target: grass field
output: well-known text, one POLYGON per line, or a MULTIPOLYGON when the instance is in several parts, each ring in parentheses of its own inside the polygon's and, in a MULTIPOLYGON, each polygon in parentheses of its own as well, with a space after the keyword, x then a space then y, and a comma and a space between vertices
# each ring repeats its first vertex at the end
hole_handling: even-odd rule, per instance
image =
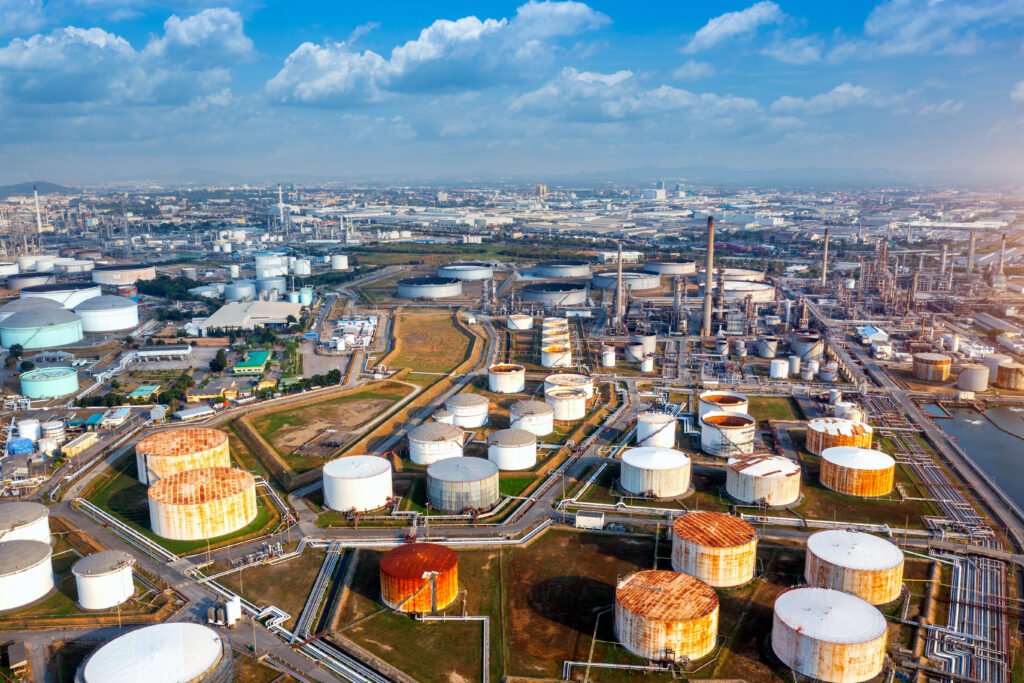
MULTIPOLYGON (((451 312, 432 310, 403 310, 396 314, 396 336, 394 353, 389 356, 387 362, 392 367, 407 368, 415 372, 448 373, 455 369, 465 358, 469 348, 470 338, 456 325, 451 312)), ((427 383, 433 383, 438 377, 431 377, 427 383)), ((416 382, 416 374, 407 379, 416 382)))
POLYGON ((294 677, 287 675, 256 660, 251 657, 243 655, 236 655, 233 664, 233 683, 291 683, 297 680, 294 677))
POLYGON ((795 420, 802 419, 803 415, 793 398, 786 397, 764 396, 750 396, 749 401, 749 415, 759 421, 776 420, 795 420))
POLYGON ((499 491, 502 496, 518 496, 531 484, 535 481, 535 478, 530 476, 518 476, 516 477, 503 477, 499 479, 499 491))

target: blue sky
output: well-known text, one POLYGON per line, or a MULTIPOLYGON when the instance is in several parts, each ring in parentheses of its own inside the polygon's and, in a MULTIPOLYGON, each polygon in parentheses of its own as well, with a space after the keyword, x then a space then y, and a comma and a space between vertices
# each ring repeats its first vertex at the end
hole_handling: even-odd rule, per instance
POLYGON ((977 174, 1024 176, 1024 0, 841 2, 501 2, 301 2, 93 0, 0 0, 0 181, 42 178, 70 182, 156 177, 195 167, 246 176, 445 177, 474 174, 536 176, 657 165, 720 164, 742 169, 815 166, 961 171, 966 179, 977 174))

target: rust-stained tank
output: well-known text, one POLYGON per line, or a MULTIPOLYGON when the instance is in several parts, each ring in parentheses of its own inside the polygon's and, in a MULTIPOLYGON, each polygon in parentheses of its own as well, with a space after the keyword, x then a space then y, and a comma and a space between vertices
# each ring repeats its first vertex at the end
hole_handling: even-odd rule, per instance
POLYGON ((824 588, 808 587, 788 590, 779 595, 775 602, 771 638, 773 651, 784 665, 807 677, 829 683, 858 683, 875 678, 882 670, 885 662, 887 635, 887 620, 876 607, 853 595, 824 588))
POLYGON ((726 493, 739 502, 777 507, 795 503, 800 498, 801 470, 799 463, 783 456, 762 454, 747 457, 730 459, 726 472, 726 493))
POLYGON ((672 566, 675 570, 695 577, 716 588, 728 588, 746 584, 754 578, 758 537, 755 528, 749 523, 737 517, 722 513, 703 511, 692 511, 677 518, 673 526, 672 549, 672 566))
POLYGON ((257 506, 254 476, 247 471, 228 467, 214 467, 182 472, 160 479, 148 489, 150 518, 152 531, 160 537, 175 540, 197 540, 214 538, 239 531, 253 521, 257 514, 257 506))
POLYGON ((838 446, 848 446, 862 448, 871 448, 873 437, 873 428, 868 424, 855 420, 831 417, 814 418, 807 423, 806 442, 806 447, 809 452, 820 456, 825 449, 838 446))
POLYGON ((871 449, 841 446, 826 449, 822 452, 819 476, 822 485, 836 492, 848 495, 863 497, 874 497, 886 495, 892 491, 894 485, 895 459, 883 452, 871 449))
POLYGON ((894 544, 882 538, 866 533, 835 529, 815 533, 808 538, 804 573, 806 581, 812 586, 843 591, 856 596, 874 605, 882 605, 895 601, 901 595, 904 564, 904 553, 894 544))
POLYGON ((231 467, 228 435, 219 429, 190 427, 159 432, 150 435, 139 441, 135 447, 138 476, 139 481, 148 486, 160 479, 180 472, 211 467, 231 467))
POLYGON ((429 613, 443 609, 454 601, 458 593, 458 565, 456 553, 446 546, 430 543, 409 543, 394 548, 386 553, 380 561, 381 600, 388 607, 397 611, 411 613, 429 613))
POLYGON ((1024 364, 1013 362, 1005 362, 997 367, 995 385, 1000 388, 1017 391, 1024 391, 1024 364))
POLYGON ((715 590, 697 578, 688 575, 666 570, 648 570, 629 574, 616 585, 615 614, 615 633, 621 644, 628 650, 645 659, 659 661, 697 660, 711 653, 716 645, 718 626, 719 601, 715 590))
POLYGON ((918 353, 913 356, 912 367, 913 376, 919 380, 933 382, 944 382, 949 379, 952 365, 952 358, 946 354, 932 353, 918 353))

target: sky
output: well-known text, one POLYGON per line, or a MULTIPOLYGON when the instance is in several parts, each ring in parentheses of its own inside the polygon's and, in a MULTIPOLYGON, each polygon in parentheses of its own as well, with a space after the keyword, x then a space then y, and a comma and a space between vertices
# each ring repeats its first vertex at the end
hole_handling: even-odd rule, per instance
POLYGON ((95 182, 186 177, 200 169, 250 179, 313 177, 344 180, 391 178, 549 177, 651 166, 722 165, 738 169, 824 167, 954 173, 965 178, 1024 176, 1024 0, 753 1, 601 2, 393 2, 238 0, 0 0, 0 181, 95 182))

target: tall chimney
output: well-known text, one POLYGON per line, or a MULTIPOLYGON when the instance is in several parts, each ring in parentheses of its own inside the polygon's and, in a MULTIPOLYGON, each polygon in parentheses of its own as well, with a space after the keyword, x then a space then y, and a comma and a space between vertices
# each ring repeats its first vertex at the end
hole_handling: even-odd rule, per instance
POLYGON ((827 227, 824 232, 822 265, 821 272, 821 284, 822 288, 825 288, 827 283, 828 267, 829 243, 829 230, 827 227))
POLYGON ((1006 235, 1004 232, 1001 236, 998 273, 1002 276, 1004 273, 1005 258, 1006 246, 1006 235))
POLYGON ((712 306, 714 266, 714 220, 713 216, 709 216, 707 222, 707 245, 705 269, 704 286, 703 324, 701 330, 701 335, 705 337, 711 336, 712 318, 712 306))
POLYGON ((943 243, 942 246, 941 262, 940 269, 940 278, 945 276, 947 267, 948 251, 948 247, 947 243, 943 243))
POLYGON ((615 327, 619 327, 623 323, 624 313, 623 306, 624 302, 623 279, 622 246, 620 241, 617 246, 617 274, 614 305, 614 323, 615 327))
POLYGON ((970 230, 967 269, 967 274, 969 277, 973 275, 975 268, 975 255, 976 241, 977 233, 974 229, 970 230))
POLYGON ((35 207, 36 220, 37 234, 42 234, 42 227, 41 212, 38 192, 35 184, 33 187, 35 207))
POLYGON ((676 331, 680 333, 685 333, 686 329, 684 312, 682 302, 682 292, 683 280, 679 275, 673 277, 673 313, 675 317, 676 327, 676 331))

